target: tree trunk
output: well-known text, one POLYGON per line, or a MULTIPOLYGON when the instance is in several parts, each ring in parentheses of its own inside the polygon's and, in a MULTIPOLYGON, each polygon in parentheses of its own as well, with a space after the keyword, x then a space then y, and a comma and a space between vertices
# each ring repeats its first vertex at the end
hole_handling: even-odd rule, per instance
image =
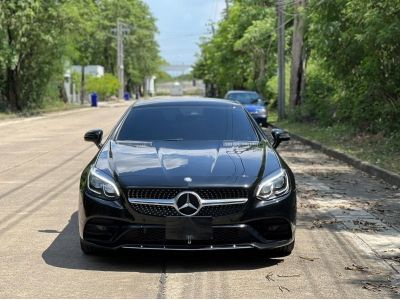
POLYGON ((62 82, 59 86, 59 96, 60 98, 64 103, 68 103, 68 99, 67 92, 65 88, 64 82, 62 82))
POLYGON ((304 49, 303 52, 303 61, 302 70, 301 85, 300 102, 301 104, 305 103, 305 99, 306 87, 306 82, 307 78, 306 76, 307 64, 309 55, 309 51, 306 50, 308 49, 304 49))
MULTIPOLYGON (((19 77, 19 70, 17 66, 13 67, 7 67, 6 72, 6 91, 5 93, 8 101, 9 108, 13 111, 21 111, 23 107, 20 102, 20 98, 19 77)), ((12 50, 13 42, 13 35, 11 29, 7 26, 7 33, 8 45, 12 50)))
POLYGON ((304 43, 304 18, 303 14, 307 4, 307 0, 299 0, 295 2, 295 8, 294 27, 293 31, 292 54, 291 79, 290 92, 290 102, 292 107, 295 107, 301 104, 302 96, 304 85, 303 81, 304 81, 305 64, 304 62, 305 58, 304 43))
POLYGON ((6 87, 7 95, 9 106, 12 111, 21 111, 22 107, 20 101, 20 93, 18 77, 18 71, 15 69, 7 69, 6 76, 7 76, 6 81, 6 87))
POLYGON ((260 57, 259 65, 259 69, 257 81, 256 80, 258 92, 263 93, 264 89, 264 83, 266 68, 266 54, 264 53, 262 53, 260 57))

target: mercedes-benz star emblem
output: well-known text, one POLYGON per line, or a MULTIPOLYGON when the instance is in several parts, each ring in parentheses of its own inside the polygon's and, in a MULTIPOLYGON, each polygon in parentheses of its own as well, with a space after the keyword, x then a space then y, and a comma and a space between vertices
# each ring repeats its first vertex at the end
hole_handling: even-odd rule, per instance
POLYGON ((201 202, 200 198, 196 193, 190 192, 182 192, 184 193, 179 194, 176 199, 176 208, 180 214, 187 216, 192 216, 198 213, 201 208, 201 202))

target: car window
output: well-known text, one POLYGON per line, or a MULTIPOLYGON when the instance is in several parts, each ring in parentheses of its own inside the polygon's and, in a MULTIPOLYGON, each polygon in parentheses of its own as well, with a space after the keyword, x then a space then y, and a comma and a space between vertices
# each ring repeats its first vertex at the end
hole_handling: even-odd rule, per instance
POLYGON ((130 112, 122 125, 116 140, 125 141, 129 140, 136 141, 175 140, 219 140, 223 141, 227 140, 240 141, 258 141, 259 139, 251 123, 242 107, 226 106, 228 107, 188 106, 165 106, 161 107, 141 107, 133 108, 130 112))
POLYGON ((253 104, 258 101, 261 97, 255 92, 242 93, 229 93, 226 99, 238 101, 243 104, 253 104))

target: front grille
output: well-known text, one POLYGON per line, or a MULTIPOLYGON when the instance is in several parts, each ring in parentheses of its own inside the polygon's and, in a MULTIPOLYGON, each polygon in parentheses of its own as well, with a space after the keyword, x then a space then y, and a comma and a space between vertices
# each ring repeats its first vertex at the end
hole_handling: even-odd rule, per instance
POLYGON ((179 193, 186 191, 191 191, 196 193, 203 199, 231 199, 248 198, 248 191, 246 188, 236 187, 231 188, 185 188, 187 189, 181 188, 133 188, 128 190, 128 197, 138 199, 172 199, 176 197, 179 193))
POLYGON ((177 216, 181 216, 178 212, 174 207, 170 206, 153 205, 141 204, 131 204, 132 208, 137 212, 144 215, 154 216, 158 217, 177 216))
MULTIPOLYGON (((181 216, 181 215, 174 207, 170 206, 152 205, 144 204, 131 204, 131 207, 137 212, 141 214, 152 216, 160 217, 181 216)), ((202 207, 200 211, 198 212, 197 216, 203 216, 218 217, 240 213, 244 208, 246 204, 236 204, 232 205, 222 205, 208 206, 202 207)))
POLYGON ((237 204, 233 205, 224 205, 206 206, 202 208, 201 209, 197 215, 198 216, 208 216, 217 217, 235 214, 240 212, 244 209, 245 205, 246 204, 237 204))

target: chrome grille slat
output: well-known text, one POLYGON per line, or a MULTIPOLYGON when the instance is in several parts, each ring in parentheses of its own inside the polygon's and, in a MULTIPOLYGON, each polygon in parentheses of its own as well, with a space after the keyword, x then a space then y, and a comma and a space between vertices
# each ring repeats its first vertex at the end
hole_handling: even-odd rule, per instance
POLYGON ((211 188, 171 188, 132 188, 128 190, 128 198, 149 199, 171 199, 175 198, 178 194, 184 191, 191 191, 195 192, 203 199, 227 199, 244 198, 248 198, 248 189, 239 187, 231 188, 216 188, 211 188))
POLYGON ((193 188, 189 189, 179 188, 130 188, 127 193, 129 202, 132 208, 137 212, 141 214, 160 217, 175 216, 180 216, 180 214, 175 207, 175 199, 180 193, 188 191, 194 192, 201 198, 202 206, 196 216, 208 216, 217 217, 240 213, 244 208, 248 200, 248 190, 244 188, 221 188, 217 188, 193 188))

